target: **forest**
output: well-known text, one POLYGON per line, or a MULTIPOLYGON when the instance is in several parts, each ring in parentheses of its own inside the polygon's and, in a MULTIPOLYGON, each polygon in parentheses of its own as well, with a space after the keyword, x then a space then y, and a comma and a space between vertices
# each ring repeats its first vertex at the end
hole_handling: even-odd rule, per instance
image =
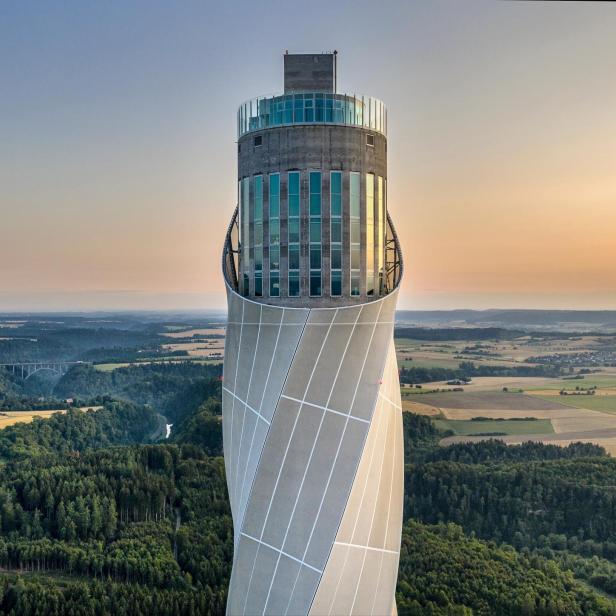
MULTIPOLYGON (((119 614, 178 615, 223 614, 233 550, 232 525, 226 490, 222 446, 219 367, 160 363, 122 368, 106 373, 78 365, 57 384, 62 391, 101 408, 86 413, 75 409, 50 419, 12 426, 0 431, 0 613, 14 616, 119 614), (152 442, 162 415, 174 424, 170 440, 152 442)), ((466 615, 475 614, 616 615, 616 562, 614 462, 599 446, 576 444, 565 448, 529 443, 512 449, 497 441, 440 448, 442 434, 428 417, 404 413, 406 500, 397 601, 400 614, 466 615)))

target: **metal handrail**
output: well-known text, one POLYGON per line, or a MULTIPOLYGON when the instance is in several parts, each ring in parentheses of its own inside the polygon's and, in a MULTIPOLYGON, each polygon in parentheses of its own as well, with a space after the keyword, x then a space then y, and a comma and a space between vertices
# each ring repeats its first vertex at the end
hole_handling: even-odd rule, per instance
POLYGON ((236 207, 226 233, 222 259, 222 265, 223 273, 227 282, 236 292, 239 288, 237 267, 236 262, 236 255, 239 255, 240 250, 239 237, 239 232, 238 237, 237 249, 233 245, 233 234, 234 230, 238 230, 239 206, 236 207))
MULTIPOLYGON (((238 268, 238 260, 241 249, 239 238, 239 206, 236 207, 226 233, 222 258, 222 269, 226 281, 236 293, 239 289, 238 268), (237 246, 233 245, 233 232, 238 231, 238 237, 237 246)), ((385 269, 384 291, 387 295, 397 288, 402 277, 403 271, 403 258, 396 230, 388 212, 387 214, 387 227, 385 247, 386 251, 385 262, 385 269)))

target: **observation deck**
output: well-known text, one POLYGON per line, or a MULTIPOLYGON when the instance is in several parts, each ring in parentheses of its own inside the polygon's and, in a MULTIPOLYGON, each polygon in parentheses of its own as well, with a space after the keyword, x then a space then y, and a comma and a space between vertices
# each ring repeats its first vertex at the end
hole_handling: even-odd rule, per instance
POLYGON ((310 125, 338 125, 365 128, 387 136, 387 110, 383 102, 375 98, 355 95, 316 92, 306 93, 283 94, 253 98, 240 105, 237 115, 237 123, 238 139, 249 133, 275 127, 310 125))
MULTIPOLYGON (((225 282, 234 292, 239 293, 239 284, 238 273, 240 269, 239 261, 241 252, 241 246, 239 240, 239 207, 236 207, 227 231, 223 248, 222 267, 225 282)), ((398 287, 403 273, 403 261, 402 254, 396 231, 390 216, 387 214, 385 253, 385 269, 384 288, 381 297, 390 293, 398 287)), ((265 303, 267 298, 260 298, 256 300, 265 303)), ((375 301, 369 299, 366 301, 375 301)))

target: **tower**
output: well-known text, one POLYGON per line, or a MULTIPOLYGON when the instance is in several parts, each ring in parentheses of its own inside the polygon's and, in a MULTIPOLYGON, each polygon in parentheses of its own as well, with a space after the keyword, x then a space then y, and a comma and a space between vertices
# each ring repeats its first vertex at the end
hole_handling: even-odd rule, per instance
POLYGON ((228 321, 224 360, 223 421, 225 465, 234 526, 234 559, 227 606, 227 614, 385 614, 394 612, 403 505, 403 447, 400 393, 393 330, 398 288, 402 273, 402 259, 395 231, 387 212, 387 116, 385 106, 377 99, 336 92, 337 53, 284 55, 284 94, 246 101, 238 110, 238 204, 228 229, 223 254, 223 270, 228 296, 228 321))

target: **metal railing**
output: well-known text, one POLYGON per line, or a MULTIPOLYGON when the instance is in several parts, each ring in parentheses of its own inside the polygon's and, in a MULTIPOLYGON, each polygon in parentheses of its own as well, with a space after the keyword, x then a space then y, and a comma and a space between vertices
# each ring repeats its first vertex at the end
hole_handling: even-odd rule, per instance
MULTIPOLYGON (((236 207, 226 233, 222 259, 222 268, 226 280, 233 290, 239 293, 239 260, 241 247, 239 241, 239 207, 236 207)), ((391 218, 388 212, 387 217, 385 251, 385 274, 383 294, 387 295, 397 288, 403 273, 403 259, 397 234, 391 218)))

